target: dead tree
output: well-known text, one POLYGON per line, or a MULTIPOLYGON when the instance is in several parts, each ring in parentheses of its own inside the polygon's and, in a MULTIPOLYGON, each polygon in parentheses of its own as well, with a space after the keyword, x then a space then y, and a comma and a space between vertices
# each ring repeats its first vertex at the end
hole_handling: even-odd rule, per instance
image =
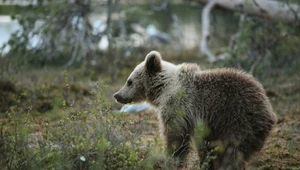
POLYGON ((214 55, 209 49, 207 44, 209 39, 210 33, 210 12, 215 6, 219 6, 228 9, 242 12, 247 14, 256 16, 272 20, 279 20, 287 23, 292 22, 299 22, 300 12, 300 6, 296 4, 291 4, 286 1, 279 2, 279 1, 254 0, 253 0, 194 0, 195 2, 206 3, 206 4, 202 12, 202 33, 201 37, 200 46, 201 52, 207 56, 210 62, 216 62, 219 58, 214 55))

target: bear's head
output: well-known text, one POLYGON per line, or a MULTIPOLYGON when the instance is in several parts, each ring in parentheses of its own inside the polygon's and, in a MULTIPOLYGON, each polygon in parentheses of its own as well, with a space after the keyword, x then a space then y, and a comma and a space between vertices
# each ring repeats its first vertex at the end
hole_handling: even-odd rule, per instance
POLYGON ((147 96, 149 88, 149 82, 152 81, 151 79, 161 72, 162 72, 163 68, 163 62, 160 54, 156 51, 151 51, 146 57, 144 61, 138 65, 136 67, 130 75, 127 80, 126 83, 118 92, 114 94, 114 98, 115 98, 117 102, 124 104, 135 102, 139 102, 147 100, 147 96))

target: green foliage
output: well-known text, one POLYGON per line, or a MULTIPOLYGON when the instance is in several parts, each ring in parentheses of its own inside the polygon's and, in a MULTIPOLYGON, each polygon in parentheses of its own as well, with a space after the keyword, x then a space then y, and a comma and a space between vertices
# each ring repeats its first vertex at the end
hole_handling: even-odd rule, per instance
MULTIPOLYGON (((51 94, 51 103, 54 108, 45 112, 39 112, 45 114, 39 115, 36 112, 36 106, 39 102, 29 104, 26 110, 22 103, 30 103, 27 99, 34 98, 31 90, 29 89, 19 92, 19 86, 6 86, 2 83, 3 88, 7 93, 8 87, 18 95, 26 96, 25 100, 14 103, 17 105, 8 105, 8 109, 1 115, 0 142, 0 167, 5 170, 14 169, 174 169, 176 162, 171 158, 167 158, 164 154, 161 144, 155 140, 155 144, 149 143, 146 147, 140 140, 137 129, 133 130, 124 127, 126 124, 126 117, 125 113, 114 112, 106 101, 104 95, 108 87, 97 83, 90 92, 90 96, 89 107, 76 107, 73 96, 74 91, 82 91, 79 87, 74 85, 71 81, 74 77, 69 72, 64 71, 63 78, 59 78, 64 85, 62 92, 52 91, 53 89, 58 90, 59 85, 55 87, 46 83, 42 83, 42 87, 36 87, 36 90, 41 89, 44 96, 51 94), (56 94, 61 92, 61 96, 56 94)), ((44 101, 41 97, 39 100, 44 101)))
POLYGON ((297 22, 292 24, 288 24, 281 22, 269 21, 262 19, 251 17, 247 17, 240 21, 240 29, 231 45, 227 50, 229 58, 229 60, 225 61, 225 65, 232 67, 237 67, 250 72, 256 76, 260 78, 264 78, 272 73, 267 70, 276 69, 282 69, 286 72, 294 72, 300 62, 298 57, 300 52, 298 48, 300 45, 300 34, 297 22))
POLYGON ((168 170, 172 170, 177 168, 178 162, 174 161, 175 160, 170 157, 168 157, 161 151, 163 150, 159 147, 153 147, 155 148, 151 148, 151 149, 147 155, 147 156, 145 159, 143 168, 147 170, 158 169, 168 170))
POLYGON ((202 143, 204 142, 204 138, 208 135, 210 134, 210 130, 204 122, 200 121, 198 121, 195 128, 195 143, 198 144, 202 143))
POLYGON ((186 96, 186 92, 185 89, 182 88, 178 90, 176 94, 177 97, 180 98, 184 98, 182 97, 186 96))
POLYGON ((140 157, 138 150, 138 149, 131 148, 127 146, 120 146, 118 147, 114 147, 114 148, 109 150, 106 152, 106 156, 104 161, 105 169, 140 169, 143 161, 140 157))
POLYGON ((6 121, 1 123, 0 147, 1 165, 4 169, 100 169, 131 169, 141 169, 143 159, 141 155, 141 151, 137 145, 132 134, 128 131, 124 131, 120 125, 124 118, 123 114, 112 112, 108 105, 103 99, 103 94, 104 86, 98 85, 94 92, 99 97, 90 104, 100 104, 100 109, 88 111, 74 109, 70 115, 66 115, 55 121, 50 121, 48 117, 42 118, 38 118, 30 114, 30 111, 25 115, 21 115, 13 110, 10 111, 6 121))

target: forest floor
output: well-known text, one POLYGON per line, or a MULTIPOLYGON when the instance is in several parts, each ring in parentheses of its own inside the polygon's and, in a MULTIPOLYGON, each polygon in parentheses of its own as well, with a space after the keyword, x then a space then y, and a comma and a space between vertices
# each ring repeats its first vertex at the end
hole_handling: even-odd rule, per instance
MULTIPOLYGON (((29 112, 38 118, 41 117, 46 118, 50 123, 58 121, 64 114, 71 113, 73 109, 84 110, 90 110, 91 105, 89 103, 96 98, 93 91, 97 85, 96 81, 88 75, 86 75, 79 70, 69 70, 68 72, 58 69, 42 69, 40 70, 21 71, 7 72, 0 80, 0 117, 3 131, 9 131, 9 122, 7 122, 7 114, 13 110, 21 114, 29 112), (73 108, 71 109, 65 109, 66 105, 73 108)), ((296 73, 287 77, 284 73, 279 73, 274 76, 262 81, 265 88, 276 113, 278 117, 278 122, 267 141, 263 150, 255 155, 249 163, 249 169, 300 169, 300 74, 296 73)), ((124 128, 128 128, 133 132, 138 131, 140 141, 146 144, 149 143, 161 142, 158 129, 157 115, 152 110, 149 110, 138 113, 129 113, 124 116, 124 128)), ((112 94, 118 90, 127 77, 123 77, 116 83, 110 85, 106 79, 99 75, 96 80, 101 84, 109 84, 104 91, 105 100, 111 105, 111 110, 116 110, 120 109, 121 105, 115 103, 112 94)), ((192 153, 189 159, 189 167, 193 166, 197 160, 196 154, 192 153)))

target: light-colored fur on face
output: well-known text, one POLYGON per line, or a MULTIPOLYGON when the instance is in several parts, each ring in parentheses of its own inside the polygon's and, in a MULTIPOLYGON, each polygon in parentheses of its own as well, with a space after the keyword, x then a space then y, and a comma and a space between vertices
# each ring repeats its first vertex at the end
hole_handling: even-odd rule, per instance
MULTIPOLYGON (((151 90, 150 86, 154 86, 158 87, 163 81, 166 86, 162 88, 169 88, 171 94, 177 88, 176 84, 178 84, 178 80, 176 78, 177 73, 178 69, 178 66, 168 62, 162 60, 160 55, 157 51, 152 51, 145 57, 145 61, 136 66, 136 67, 133 71, 129 76, 127 80, 125 85, 114 95, 117 102, 124 104, 135 102, 134 103, 145 101, 149 101, 147 102, 157 105, 157 103, 163 104, 169 94, 165 93, 160 96, 154 101, 151 100, 151 90), (154 67, 156 66, 154 62, 160 63, 159 67, 156 68, 160 70, 156 73, 152 73, 154 68, 150 67, 152 66, 154 67), (159 81, 152 79, 155 77, 165 77, 159 81), (156 82, 160 84, 152 84, 156 82)), ((159 88, 156 89, 159 90, 159 88)))
POLYGON ((145 79, 144 62, 140 64, 139 64, 130 75, 127 80, 126 83, 114 96, 117 102, 124 104, 135 102, 140 102, 145 100, 145 88, 144 83, 145 79))

